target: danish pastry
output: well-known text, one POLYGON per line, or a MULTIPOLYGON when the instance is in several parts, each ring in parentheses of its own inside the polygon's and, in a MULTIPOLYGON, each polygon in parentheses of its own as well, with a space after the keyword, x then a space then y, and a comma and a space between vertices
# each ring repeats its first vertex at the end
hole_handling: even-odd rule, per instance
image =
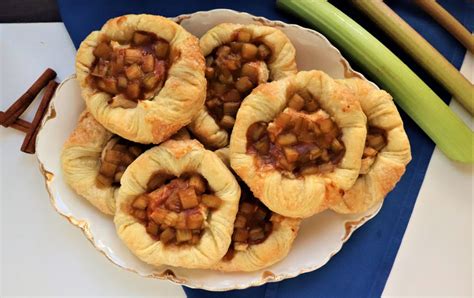
POLYGON ((363 80, 354 78, 338 81, 342 84, 350 88, 354 93, 367 117, 368 129, 359 177, 352 188, 342 193, 339 201, 330 208, 339 213, 357 213, 365 211, 384 199, 387 194, 391 191, 404 173, 406 166, 411 159, 410 144, 404 129, 402 120, 390 95, 383 90, 379 90, 363 80))
POLYGON ((272 211, 283 216, 304 218, 327 209, 340 191, 348 190, 354 183, 359 173, 366 134, 366 118, 359 104, 348 88, 341 84, 337 84, 332 78, 320 71, 303 71, 294 76, 259 86, 247 97, 239 111, 230 141, 231 159, 231 166, 250 188, 255 196, 259 199, 272 211))
POLYGON ((121 180, 122 184, 117 199, 117 209, 114 219, 118 235, 135 255, 145 262, 154 265, 165 264, 189 268, 208 268, 219 260, 225 255, 230 244, 240 193, 239 185, 232 174, 214 152, 205 150, 201 144, 194 140, 182 141, 171 140, 149 150, 136 159, 126 170, 121 180))
POLYGON ((179 25, 163 17, 150 15, 126 15, 109 20, 100 31, 92 32, 81 44, 76 55, 76 74, 81 87, 81 92, 90 113, 108 130, 126 139, 141 143, 159 143, 167 139, 181 128, 189 124, 192 118, 203 105, 205 97, 206 81, 204 75, 204 59, 199 49, 198 40, 179 25))
POLYGON ((284 33, 273 27, 252 24, 247 25, 224 23, 213 28, 201 37, 200 42, 201 51, 206 58, 206 67, 205 74, 207 81, 207 92, 205 105, 197 114, 189 127, 193 132, 205 145, 215 148, 220 148, 228 145, 229 137, 235 122, 235 118, 242 101, 251 91, 254 87, 262 83, 280 79, 296 72, 295 49, 284 33))

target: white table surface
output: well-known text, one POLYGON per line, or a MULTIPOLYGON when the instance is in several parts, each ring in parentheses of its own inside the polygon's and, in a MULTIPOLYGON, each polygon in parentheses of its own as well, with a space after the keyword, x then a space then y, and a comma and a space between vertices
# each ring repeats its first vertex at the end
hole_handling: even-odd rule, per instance
MULTIPOLYGON (((12 129, 0 129, 0 254, 0 296, 132 296, 185 297, 181 287, 168 282, 142 278, 135 274, 120 269, 111 263, 91 246, 80 230, 70 224, 52 209, 35 156, 21 153, 20 148, 24 135, 12 129)), ((473 167, 454 163, 446 159, 439 151, 435 150, 405 235, 384 292, 384 296, 471 296, 473 292, 472 286, 473 248, 472 222, 473 212, 473 167)), ((74 61, 75 49, 62 23, 41 24, 0 24, 0 110, 5 110, 37 77, 47 66, 57 70, 59 81, 74 72, 74 61)), ((472 56, 464 62, 463 71, 472 82, 474 60, 472 56)), ((472 118, 453 102, 452 107, 472 127, 472 118)), ((36 108, 36 103, 28 111, 25 118, 30 121, 36 108)))

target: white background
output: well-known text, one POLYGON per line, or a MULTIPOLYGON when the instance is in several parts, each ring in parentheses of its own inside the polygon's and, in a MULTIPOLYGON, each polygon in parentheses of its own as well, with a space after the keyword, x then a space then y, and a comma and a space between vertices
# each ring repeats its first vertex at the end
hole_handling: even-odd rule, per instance
MULTIPOLYGON (((168 282, 142 278, 135 274, 119 269, 93 248, 79 229, 70 224, 52 209, 35 156, 21 153, 20 149, 24 135, 12 129, 5 129, 0 129, 0 254, 0 296, 47 296, 144 296, 185 297, 181 287, 168 282)), ((435 150, 412 216, 384 292, 384 296, 452 296, 472 296, 473 238, 472 231, 473 167, 452 163, 435 150)), ((74 47, 62 23, 43 24, 0 24, 0 110, 4 110, 21 95, 46 67, 52 67, 58 74, 58 81, 63 79, 74 72, 74 47)), ((463 66, 463 72, 472 82, 474 58, 470 55, 463 66)), ((454 102, 453 109, 472 125, 472 119, 454 102)), ((37 104, 30 106, 25 118, 31 120, 37 104)))

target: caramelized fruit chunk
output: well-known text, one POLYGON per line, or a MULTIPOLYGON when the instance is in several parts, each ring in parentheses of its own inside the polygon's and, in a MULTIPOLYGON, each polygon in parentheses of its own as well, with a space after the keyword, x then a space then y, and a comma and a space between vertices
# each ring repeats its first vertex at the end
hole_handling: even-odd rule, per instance
POLYGON ((147 208, 148 204, 148 196, 144 195, 140 195, 142 196, 138 196, 134 201, 133 200, 132 207, 137 209, 144 210, 147 208))
POLYGON ((130 80, 135 80, 140 79, 143 75, 143 73, 139 65, 137 64, 133 64, 130 66, 126 67, 125 71, 126 77, 130 80))
POLYGON ((149 221, 146 227, 146 231, 153 236, 158 236, 159 230, 159 226, 155 223, 151 221, 149 221))
POLYGON ((305 105, 305 101, 300 95, 296 93, 291 98, 288 103, 288 107, 289 107, 297 111, 300 111, 305 105))
POLYGON ((155 58, 150 54, 143 56, 143 63, 141 67, 144 72, 150 72, 154 70, 155 62, 155 58))
POLYGON ((192 186, 197 193, 200 194, 204 193, 206 189, 206 181, 199 175, 195 175, 192 175, 189 180, 189 185, 192 186))
POLYGON ((113 177, 117 168, 117 165, 115 164, 104 161, 103 163, 102 161, 99 171, 99 173, 107 177, 113 177))
POLYGON ((164 243, 165 244, 167 244, 171 242, 175 239, 176 235, 176 233, 174 229, 172 228, 167 228, 161 233, 160 237, 160 241, 164 243))
POLYGON ((187 209, 197 207, 199 204, 199 200, 193 187, 191 187, 179 191, 179 197, 181 202, 182 208, 187 209))
POLYGON ((176 235, 176 239, 178 243, 183 242, 184 242, 188 241, 192 239, 192 234, 190 230, 186 229, 178 229, 176 235))
POLYGON ((169 49, 169 45, 167 42, 163 41, 158 41, 155 45, 155 53, 157 57, 163 59, 164 57, 165 59, 168 54, 169 49))
POLYGON ((225 128, 223 129, 231 130, 233 128, 235 121, 236 120, 232 117, 228 115, 224 115, 219 123, 221 127, 225 128))
POLYGON ((188 228, 193 229, 200 229, 202 226, 204 219, 202 214, 200 213, 192 213, 187 216, 187 218, 186 223, 188 228))
POLYGON ((291 145, 295 144, 298 140, 295 134, 291 133, 286 133, 284 134, 280 134, 277 138, 277 143, 282 146, 291 145))
POLYGON ((243 242, 247 241, 249 234, 247 230, 246 229, 242 229, 239 228, 235 229, 232 236, 232 240, 235 241, 239 242, 243 242))
POLYGON ((255 58, 256 58, 258 51, 258 47, 251 43, 245 43, 242 45, 241 52, 241 57, 247 60, 251 60, 255 58))
POLYGON ((242 67, 241 72, 241 76, 244 77, 244 76, 248 77, 253 84, 259 83, 258 82, 258 71, 257 66, 251 63, 245 63, 242 67))
POLYGON ((180 212, 183 208, 181 204, 181 200, 179 194, 179 192, 175 191, 173 191, 168 197, 165 202, 165 205, 167 209, 175 212, 180 212))
POLYGON ((253 88, 253 84, 249 77, 245 76, 241 77, 236 81, 235 86, 238 91, 242 93, 246 92, 252 89, 253 88))
POLYGON ((97 175, 97 182, 101 185, 107 187, 112 185, 113 181, 110 177, 107 177, 101 174, 97 175))
POLYGON ((202 200, 203 204, 212 209, 218 209, 222 202, 220 198, 214 195, 209 195, 205 194, 202 196, 202 200))
POLYGON ((257 141, 263 137, 266 133, 267 128, 267 124, 263 122, 255 122, 257 123, 253 123, 249 128, 247 132, 247 137, 251 139, 253 142, 257 141))
POLYGON ((238 110, 240 106, 240 102, 227 102, 223 104, 223 112, 225 115, 234 116, 236 115, 238 110))
POLYGON ((236 90, 238 89, 230 89, 222 98, 222 100, 225 102, 240 102, 241 96, 240 98, 240 93, 236 90))
POLYGON ((93 55, 99 58, 105 59, 109 59, 113 51, 109 44, 105 42, 100 42, 93 51, 93 55))
POLYGON ((240 30, 237 34, 237 40, 241 42, 250 42, 251 38, 251 33, 243 30, 240 30))
POLYGON ((152 40, 152 36, 149 34, 148 34, 141 32, 134 32, 133 37, 132 39, 134 44, 138 45, 142 45, 148 43, 150 43, 152 40))
POLYGON ((133 48, 129 48, 125 50, 125 63, 129 64, 140 63, 142 60, 143 55, 141 50, 133 48))
POLYGON ((130 99, 138 99, 140 95, 141 90, 140 89, 140 83, 136 81, 132 81, 127 85, 126 94, 130 99))
POLYGON ((366 141, 368 145, 378 151, 382 149, 385 145, 385 142, 383 136, 379 134, 375 134, 373 135, 369 134, 368 136, 367 134, 367 139, 366 141))

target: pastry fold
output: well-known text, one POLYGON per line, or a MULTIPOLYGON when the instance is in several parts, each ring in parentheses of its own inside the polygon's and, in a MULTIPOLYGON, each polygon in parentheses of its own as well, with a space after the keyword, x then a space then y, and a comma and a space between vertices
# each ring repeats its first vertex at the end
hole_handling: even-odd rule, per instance
POLYGON ((327 209, 337 199, 339 191, 346 191, 352 187, 359 174, 366 135, 366 118, 358 102, 351 91, 343 85, 338 83, 322 71, 303 71, 295 75, 281 80, 258 86, 245 100, 240 108, 232 134, 230 143, 231 159, 231 166, 250 188, 255 196, 261 200, 270 210, 283 216, 304 218, 327 209), (329 114, 342 132, 342 141, 345 147, 344 155, 332 172, 303 175, 299 177, 292 177, 271 166, 259 165, 258 156, 248 152, 247 131, 252 124, 259 122, 272 122, 276 116, 288 108, 289 95, 296 91, 304 91, 317 98, 321 108, 329 114))
POLYGON ((204 75, 204 59, 200 51, 198 40, 179 25, 169 19, 159 16, 141 14, 143 15, 125 15, 110 20, 98 31, 93 31, 81 44, 76 55, 76 74, 81 87, 81 92, 90 113, 108 130, 126 139, 136 142, 147 144, 152 143, 157 144, 167 139, 181 128, 190 123, 192 118, 203 105, 205 97, 206 81, 204 75), (94 51, 101 40, 105 39, 120 43, 120 44, 129 42, 136 31, 151 33, 168 42, 170 47, 167 73, 163 87, 150 98, 139 100, 135 107, 123 108, 110 105, 113 95, 90 86, 88 79, 95 61, 94 51))
POLYGON ((357 213, 366 211, 384 199, 387 194, 391 191, 404 173, 406 166, 411 161, 411 153, 409 141, 404 129, 402 120, 394 103, 390 94, 382 90, 379 90, 364 80, 354 78, 352 79, 339 80, 338 83, 348 87, 354 93, 367 117, 367 123, 369 127, 376 127, 385 131, 386 133, 387 144, 375 157, 364 173, 359 176, 353 187, 341 194, 340 200, 335 204, 331 206, 331 209, 339 213, 357 213))

